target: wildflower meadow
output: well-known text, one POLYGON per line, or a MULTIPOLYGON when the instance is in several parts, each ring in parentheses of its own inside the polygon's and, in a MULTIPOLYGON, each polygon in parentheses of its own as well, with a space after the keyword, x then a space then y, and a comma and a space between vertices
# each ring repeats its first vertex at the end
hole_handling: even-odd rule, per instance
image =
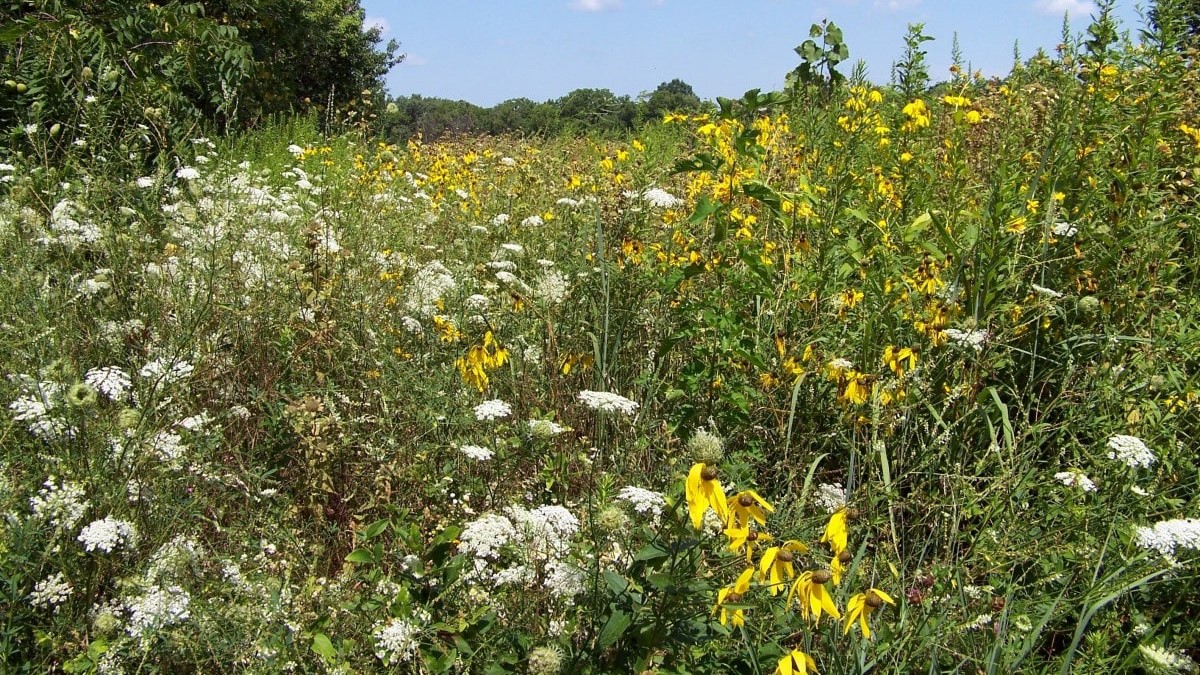
POLYGON ((1115 25, 1104 4, 1088 29, 988 80, 956 64, 946 82, 931 83, 915 25, 890 83, 872 83, 846 59, 854 40, 832 24, 815 25, 783 90, 720 99, 703 110, 668 112, 628 133, 382 137, 372 114, 280 117, 236 134, 201 126, 155 151, 155 127, 122 126, 104 66, 78 84, 77 105, 22 109, 0 148, 0 671, 90 673, 1013 673, 1196 673, 1200 650, 1200 53, 1165 20, 1140 28, 1115 25))

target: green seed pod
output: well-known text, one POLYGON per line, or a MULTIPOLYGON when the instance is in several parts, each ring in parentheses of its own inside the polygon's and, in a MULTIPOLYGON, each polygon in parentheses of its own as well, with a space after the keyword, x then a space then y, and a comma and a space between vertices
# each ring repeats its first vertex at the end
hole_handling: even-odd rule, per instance
POLYGON ((62 125, 60 123, 56 123, 51 126, 49 133, 51 137, 56 137, 61 134, 62 129, 62 125))
POLYGON ((17 94, 21 95, 25 94, 28 90, 28 86, 24 83, 19 83, 15 85, 15 89, 17 94))

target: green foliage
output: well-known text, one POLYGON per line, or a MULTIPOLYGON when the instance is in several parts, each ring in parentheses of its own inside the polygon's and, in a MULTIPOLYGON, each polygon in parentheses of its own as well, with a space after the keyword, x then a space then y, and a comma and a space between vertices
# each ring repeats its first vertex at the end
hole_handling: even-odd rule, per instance
MULTIPOLYGON (((934 40, 934 38, 923 33, 924 24, 909 24, 905 39, 905 49, 902 58, 893 65, 893 78, 903 98, 908 101, 921 94, 928 88, 930 77, 925 58, 927 53, 922 47, 923 43, 934 40)), ((955 36, 954 65, 958 66, 962 56, 957 47, 957 36, 955 36)))
POLYGON ((826 92, 845 80, 845 76, 837 70, 837 65, 849 58, 849 48, 843 40, 842 30, 834 23, 824 20, 819 24, 812 24, 809 33, 811 37, 793 50, 802 58, 802 63, 791 73, 797 84, 810 85, 817 85, 826 92), (821 38, 820 45, 815 38, 821 38))

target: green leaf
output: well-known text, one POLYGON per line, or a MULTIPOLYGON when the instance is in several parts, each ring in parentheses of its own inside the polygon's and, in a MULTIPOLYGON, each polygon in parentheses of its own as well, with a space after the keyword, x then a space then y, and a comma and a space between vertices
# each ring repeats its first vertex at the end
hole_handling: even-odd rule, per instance
POLYGON ((319 655, 327 662, 332 662, 336 657, 336 651, 331 642, 330 638, 321 632, 314 634, 311 647, 312 651, 319 655))
POLYGON ((606 622, 599 635, 598 641, 600 648, 606 648, 614 644, 632 624, 632 617, 624 611, 619 609, 614 611, 606 622))
POLYGON ((625 592, 629 585, 628 580, 624 577, 612 571, 604 571, 604 577, 608 588, 615 594, 619 595, 625 592))
POLYGON ((356 549, 349 554, 346 558, 346 562, 361 563, 371 563, 375 562, 374 557, 371 551, 367 549, 356 549))
POLYGON ((666 551, 654 544, 649 544, 636 553, 634 557, 634 561, 646 561, 653 560, 665 557, 669 554, 666 551))
POLYGON ((363 530, 363 540, 369 540, 381 534, 388 529, 390 522, 386 518, 372 523, 363 530))
POLYGON ((694 211, 688 219, 689 224, 697 224, 705 220, 706 218, 715 213, 720 209, 720 204, 712 201, 706 196, 702 196, 694 211))

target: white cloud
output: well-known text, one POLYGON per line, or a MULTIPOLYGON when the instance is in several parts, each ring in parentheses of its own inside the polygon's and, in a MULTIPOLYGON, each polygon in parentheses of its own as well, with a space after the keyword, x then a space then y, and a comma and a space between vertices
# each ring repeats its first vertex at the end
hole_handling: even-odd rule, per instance
POLYGON ((1036 0, 1034 5, 1037 10, 1043 13, 1060 16, 1066 13, 1074 17, 1085 17, 1097 10, 1095 3, 1090 0, 1036 0))
POLYGON ((375 27, 379 27, 381 36, 389 33, 391 29, 390 24, 384 17, 371 17, 369 16, 365 18, 363 25, 364 30, 368 30, 375 27))
POLYGON ((601 12, 621 9, 622 5, 622 0, 572 0, 570 7, 575 10, 587 12, 601 12))

